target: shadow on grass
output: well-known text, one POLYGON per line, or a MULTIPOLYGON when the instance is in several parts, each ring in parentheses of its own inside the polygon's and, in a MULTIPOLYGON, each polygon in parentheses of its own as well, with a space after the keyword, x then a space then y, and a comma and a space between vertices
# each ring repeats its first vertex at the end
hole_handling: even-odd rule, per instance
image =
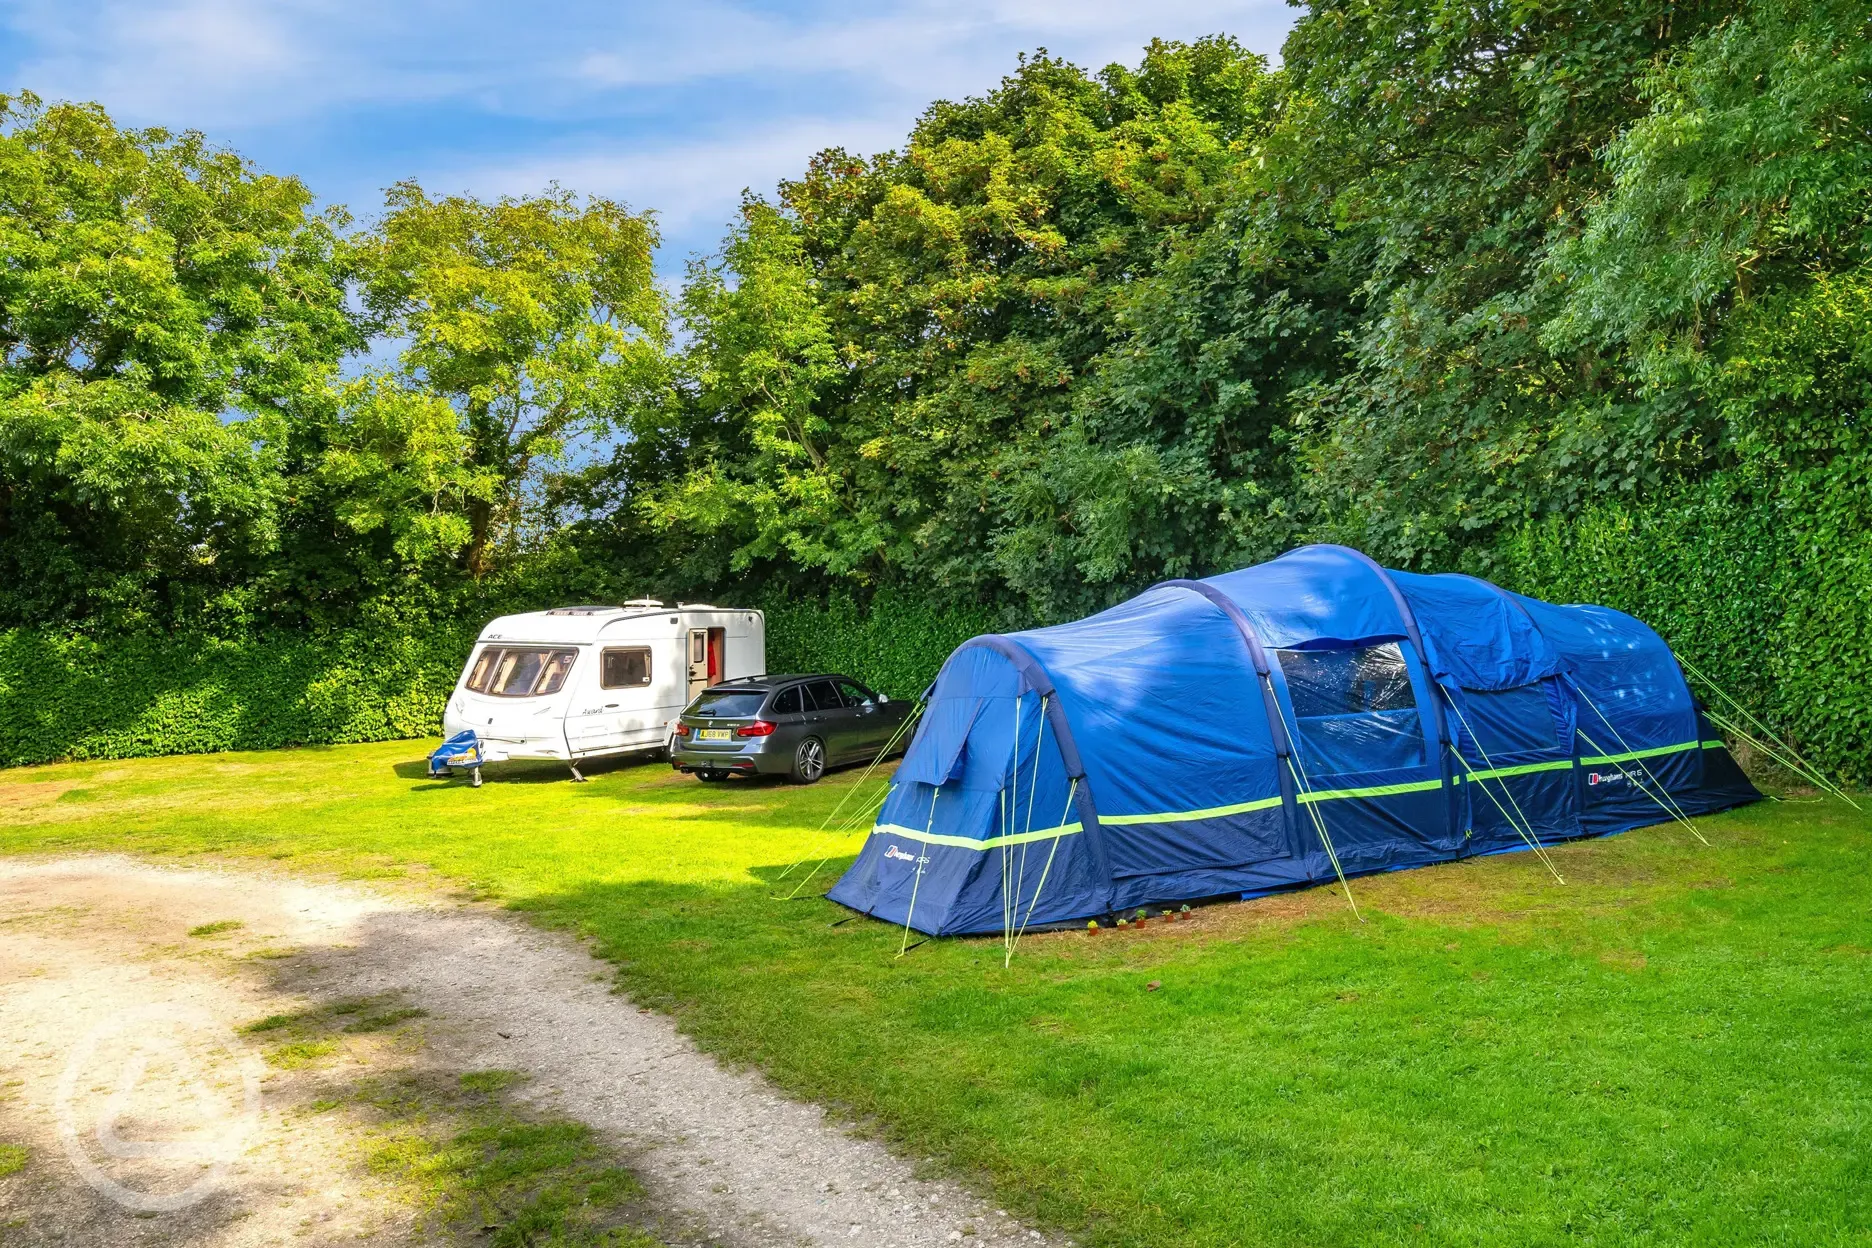
MULTIPOLYGON (((529 784, 573 783, 570 764, 557 760, 511 760, 486 764, 482 770, 484 783, 529 784)), ((667 763, 650 752, 581 760, 577 766, 588 779, 621 772, 631 772, 654 766, 667 767, 667 763)), ((458 766, 450 776, 430 777, 427 757, 395 763, 391 771, 400 778, 419 781, 434 780, 433 788, 470 784, 471 768, 458 766)))
MULTIPOLYGON (((443 1070, 421 1057, 424 1010, 410 1006, 396 992, 348 999, 325 992, 304 1008, 255 1020, 240 1029, 274 1070, 294 1074, 300 1113, 343 1115, 359 1146, 357 1161, 374 1179, 389 1184, 392 1195, 413 1209, 423 1237, 485 1242, 506 1248, 546 1243, 571 1248, 660 1248, 661 1242, 643 1229, 655 1220, 640 1182, 619 1164, 589 1125, 523 1104, 513 1093, 528 1077, 505 1069, 443 1070)), ((273 988, 305 994, 311 986, 296 955, 266 967, 273 988)))

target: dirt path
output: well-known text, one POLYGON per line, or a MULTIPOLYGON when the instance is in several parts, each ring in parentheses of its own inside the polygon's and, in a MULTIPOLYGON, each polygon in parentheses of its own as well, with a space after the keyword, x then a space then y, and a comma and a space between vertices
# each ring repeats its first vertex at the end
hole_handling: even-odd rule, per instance
MULTIPOLYGON (((843 1131, 817 1108, 787 1100, 757 1075, 729 1073, 694 1048, 665 1017, 640 1010, 608 988, 610 972, 571 940, 482 907, 429 903, 255 873, 161 868, 123 858, 87 857, 0 864, 0 1139, 26 1145, 29 1165, 0 1182, 0 1242, 212 1244, 399 1242, 416 1233, 410 1216, 352 1160, 342 1124, 295 1110, 290 1072, 261 1069, 240 1023, 341 998, 394 998, 419 1011, 423 1060, 451 1071, 510 1069, 531 1076, 519 1092, 541 1109, 589 1124, 611 1141, 648 1189, 661 1233, 675 1243, 758 1248, 840 1243, 888 1248, 1046 1241, 952 1183, 917 1179, 909 1162, 843 1131), (134 1036, 159 1033, 196 1080, 152 1077, 133 1099, 100 1068, 134 1036), (217 1194, 178 1211, 130 1209, 93 1191, 98 1175, 128 1191, 173 1194, 198 1181, 217 1194), (190 937, 190 929, 225 921, 241 926, 190 937), (138 1142, 171 1138, 179 1147, 154 1150, 138 1142), (61 1139, 60 1120, 83 1124, 61 1139)), ((363 1044, 340 1056, 368 1067, 374 1052, 363 1044)))

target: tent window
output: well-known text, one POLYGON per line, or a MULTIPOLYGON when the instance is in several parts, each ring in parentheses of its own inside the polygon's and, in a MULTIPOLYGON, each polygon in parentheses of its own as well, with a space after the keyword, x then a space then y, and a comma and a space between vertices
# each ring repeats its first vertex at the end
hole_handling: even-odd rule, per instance
POLYGON ((651 684, 651 652, 648 647, 607 648, 602 652, 601 673, 601 687, 608 689, 643 686, 651 684))
POLYGON ((542 696, 558 692, 577 657, 577 651, 526 647, 489 647, 483 651, 472 669, 467 687, 474 692, 506 697, 542 696))
POLYGON ((1558 706, 1558 682, 1551 678, 1530 685, 1501 691, 1462 691, 1467 713, 1455 727, 1472 736, 1491 760, 1566 750, 1565 719, 1558 706))
POLYGON ((1307 767, 1320 774, 1378 771, 1425 765, 1426 760, 1417 703, 1400 645, 1394 642, 1375 646, 1325 650, 1277 650, 1307 767))

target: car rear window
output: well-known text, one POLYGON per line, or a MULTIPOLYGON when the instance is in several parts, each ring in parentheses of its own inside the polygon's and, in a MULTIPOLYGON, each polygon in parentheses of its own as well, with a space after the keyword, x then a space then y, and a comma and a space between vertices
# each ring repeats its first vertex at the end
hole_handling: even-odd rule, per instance
POLYGON ((689 713, 701 716, 726 717, 748 717, 757 714, 766 696, 766 690, 738 690, 734 691, 705 691, 697 700, 689 713))
POLYGON ((536 647, 506 647, 490 646, 483 650, 473 666, 466 687, 474 692, 504 697, 524 697, 549 695, 559 691, 577 658, 577 650, 536 647))

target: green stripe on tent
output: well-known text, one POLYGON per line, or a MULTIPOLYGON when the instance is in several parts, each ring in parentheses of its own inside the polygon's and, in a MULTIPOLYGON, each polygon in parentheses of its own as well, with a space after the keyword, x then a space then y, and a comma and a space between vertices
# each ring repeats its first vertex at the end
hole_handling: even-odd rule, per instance
POLYGON ((1099 822, 1103 825, 1119 826, 1201 820, 1278 807, 1283 800, 1278 796, 1234 804, 1184 812, 1121 815, 1100 815, 1099 822))
POLYGON ((929 833, 900 825, 884 824, 876 825, 872 830, 872 835, 892 835, 928 844, 986 851, 992 848, 1027 843, 1075 834, 1082 831, 1082 825, 1076 821, 1062 826, 984 839, 929 833))
POLYGON ((1298 801, 1303 804, 1348 798, 1381 797, 1442 789, 1444 781, 1440 780, 1427 781, 1339 790, 1319 790, 1298 794, 1298 801))
POLYGON ((1605 765, 1665 755, 1703 748, 1708 748, 1699 739, 1671 745, 1610 755, 1582 757, 1579 763, 1586 766, 1605 765))
MULTIPOLYGON (((883 824, 874 826, 871 834, 896 836, 925 844, 985 851, 994 848, 1051 839, 1082 832, 1082 824, 1074 822, 1062 826, 1003 836, 980 839, 925 832, 901 825, 883 824)), ((1281 806, 1282 797, 1273 797, 1195 811, 1100 816, 1100 824, 1120 826, 1204 820, 1281 806)), ((1299 800, 1303 803, 1362 797, 1377 797, 1433 790, 1443 787, 1440 780, 1421 782, 1300 794, 1299 800)))
MULTIPOLYGON (((872 834, 896 836, 926 844, 983 851, 1077 834, 1083 830, 1081 823, 1075 822, 1056 827, 983 839, 928 833, 901 825, 881 824, 872 828, 872 834)), ((1278 807, 1283 800, 1278 796, 1192 811, 1100 816, 1100 823, 1113 826, 1130 826, 1212 819, 1278 807)), ((1318 790, 1297 795, 1302 805, 1351 798, 1375 798, 1436 790, 1444 787, 1441 779, 1418 782, 1334 790, 1318 790)), ((1726 748, 1721 741, 1695 741, 1614 755, 1585 757, 1578 760, 1581 765, 1606 765, 1697 749, 1726 748)), ((1575 764, 1572 758, 1471 772, 1466 777, 1472 782, 1541 772, 1571 769, 1575 764)), ((1460 783, 1465 777, 1456 775, 1455 782, 1460 783)))
POLYGON ((1569 758, 1561 760, 1467 772, 1467 778, 1477 781, 1548 771, 1571 770, 1575 762, 1569 758))

